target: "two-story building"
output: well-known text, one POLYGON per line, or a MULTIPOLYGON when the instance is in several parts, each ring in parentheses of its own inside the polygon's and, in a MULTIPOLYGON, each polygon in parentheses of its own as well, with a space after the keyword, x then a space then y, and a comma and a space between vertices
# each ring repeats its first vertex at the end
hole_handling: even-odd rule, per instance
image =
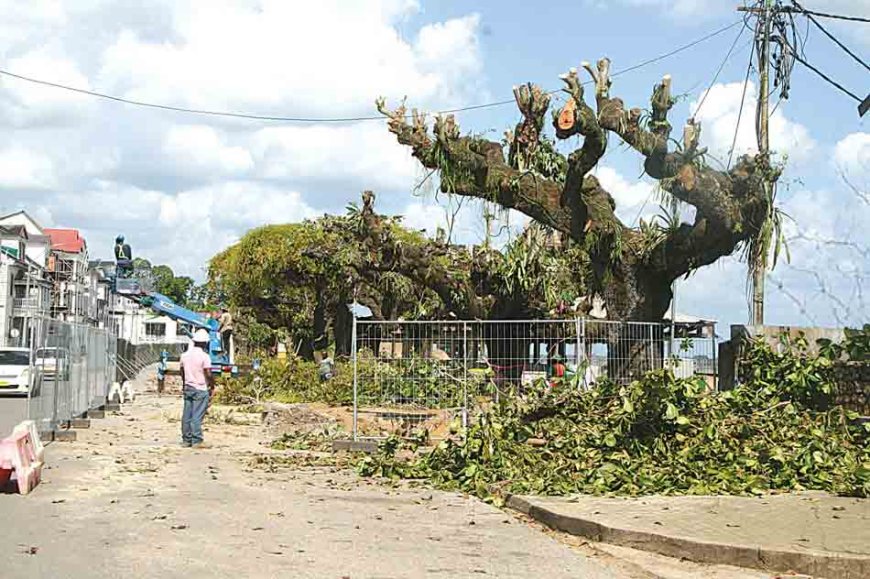
POLYGON ((32 258, 44 259, 43 247, 45 243, 44 236, 36 230, 32 236, 24 224, 0 225, 0 346, 24 346, 30 344, 34 318, 47 316, 50 308, 50 282, 46 279, 44 263, 32 258))

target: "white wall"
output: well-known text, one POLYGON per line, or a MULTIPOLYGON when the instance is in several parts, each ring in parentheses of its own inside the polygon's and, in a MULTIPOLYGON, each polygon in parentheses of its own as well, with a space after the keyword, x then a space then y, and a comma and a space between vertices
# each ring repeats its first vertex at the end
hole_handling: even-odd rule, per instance
POLYGON ((28 257, 36 263, 44 267, 47 265, 50 243, 40 225, 30 218, 26 213, 19 212, 0 218, 0 225, 9 226, 14 226, 19 225, 24 226, 31 239, 27 240, 25 252, 28 257))
POLYGON ((113 312, 110 316, 120 338, 128 341, 133 344, 154 343, 185 343, 189 341, 187 337, 177 335, 178 325, 176 321, 164 316, 157 316, 151 310, 139 308, 135 303, 122 299, 125 305, 116 302, 113 312), (164 326, 164 336, 148 336, 148 324, 158 324, 164 326))

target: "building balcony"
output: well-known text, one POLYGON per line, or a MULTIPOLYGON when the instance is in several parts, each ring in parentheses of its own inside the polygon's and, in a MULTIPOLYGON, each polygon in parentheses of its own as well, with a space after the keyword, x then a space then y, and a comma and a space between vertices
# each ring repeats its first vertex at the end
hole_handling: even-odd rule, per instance
POLYGON ((43 306, 40 299, 36 297, 30 297, 26 298, 12 298, 12 307, 17 310, 36 311, 47 310, 48 308, 43 306))

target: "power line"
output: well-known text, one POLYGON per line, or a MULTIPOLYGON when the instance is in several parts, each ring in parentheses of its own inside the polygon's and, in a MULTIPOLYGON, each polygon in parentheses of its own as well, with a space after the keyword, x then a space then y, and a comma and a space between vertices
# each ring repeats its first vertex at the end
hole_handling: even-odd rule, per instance
POLYGON ((693 116, 697 116, 701 110, 709 94, 730 58, 738 42, 742 36, 746 28, 742 27, 734 40, 711 81, 707 89, 703 95, 700 102, 693 113, 693 116))
POLYGON ((734 134, 729 152, 729 157, 727 167, 725 168, 730 169, 737 140, 741 120, 744 107, 746 94, 752 67, 754 52, 750 51, 750 56, 743 85, 740 105, 734 134))
MULTIPOLYGON (((125 98, 86 89, 82 89, 23 75, 0 69, 1 75, 36 84, 130 105, 182 113, 256 120, 285 122, 294 123, 342 123, 375 120, 383 120, 384 116, 324 117, 305 117, 275 116, 191 108, 154 103, 125 98)), ((612 78, 638 69, 678 54, 725 32, 743 22, 739 21, 723 27, 678 48, 666 53, 613 73, 612 78)), ((506 105, 515 103, 514 98, 498 101, 438 111, 437 115, 470 111, 506 105)), ((561 89, 548 91, 553 94, 561 89)))
MULTIPOLYGON (((807 10, 802 7, 799 7, 802 12, 808 15, 812 15, 824 18, 835 19, 847 21, 870 23, 870 18, 851 16, 841 15, 807 10)), ((796 7, 797 3, 795 3, 796 7)))
POLYGON ((614 77, 641 68, 682 52, 699 44, 723 33, 741 24, 743 21, 742 19, 717 30, 689 43, 669 52, 642 62, 628 68, 615 72, 610 76, 614 77))
POLYGON ((818 69, 796 54, 796 51, 790 46, 793 57, 804 66, 808 68, 833 86, 860 103, 862 102, 862 99, 850 91, 818 69))
POLYGON ((796 0, 792 0, 794 6, 804 13, 810 21, 824 33, 830 39, 849 55, 866 69, 870 72, 870 66, 846 46, 837 38, 821 25, 812 15, 812 13, 803 8, 796 0))

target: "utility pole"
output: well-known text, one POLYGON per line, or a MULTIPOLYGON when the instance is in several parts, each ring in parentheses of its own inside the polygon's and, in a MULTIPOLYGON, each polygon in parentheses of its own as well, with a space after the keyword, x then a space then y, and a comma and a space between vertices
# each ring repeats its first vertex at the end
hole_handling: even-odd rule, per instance
MULTIPOLYGON (((759 55, 759 81, 757 143, 759 153, 765 165, 769 165, 769 71, 770 49, 770 27, 772 19, 772 0, 763 0, 763 7, 743 8, 737 10, 753 13, 760 22, 756 29, 756 42, 761 44, 759 55)), ((764 325, 764 299, 767 255, 762 255, 753 272, 751 288, 751 309, 750 316, 752 325, 764 325)), ((773 200, 772 189, 773 185, 767 173, 763 180, 764 194, 768 200, 773 200)))
MULTIPOLYGON (((769 66, 771 7, 771 0, 764 0, 765 4, 762 19, 762 47, 759 65, 760 78, 758 142, 758 149, 765 165, 769 165, 769 66)), ((752 325, 764 325, 764 290, 767 256, 763 255, 753 274, 752 295, 752 325)), ((763 181, 764 194, 767 200, 772 200, 771 184, 769 178, 765 177, 763 181)))

